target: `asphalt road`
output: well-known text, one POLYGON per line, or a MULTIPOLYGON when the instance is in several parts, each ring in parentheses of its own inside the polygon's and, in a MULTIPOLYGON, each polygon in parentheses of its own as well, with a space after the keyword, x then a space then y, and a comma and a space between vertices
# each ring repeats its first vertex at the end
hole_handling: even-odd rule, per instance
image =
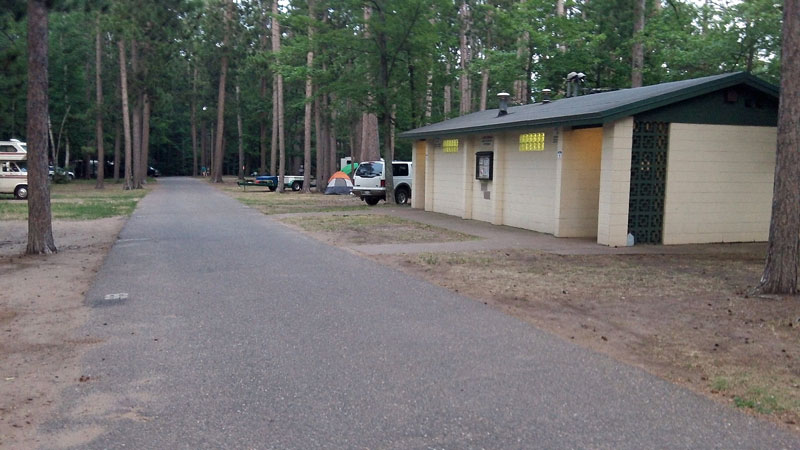
POLYGON ((193 449, 316 449, 479 449, 587 448, 598 449, 800 448, 800 438, 635 369, 565 342, 516 319, 454 293, 303 236, 242 205, 196 179, 160 179, 161 188, 144 198, 122 232, 85 300, 93 312, 82 333, 103 340, 82 361, 87 379, 64 392, 54 418, 43 427, 55 447, 71 442, 76 448, 193 449))

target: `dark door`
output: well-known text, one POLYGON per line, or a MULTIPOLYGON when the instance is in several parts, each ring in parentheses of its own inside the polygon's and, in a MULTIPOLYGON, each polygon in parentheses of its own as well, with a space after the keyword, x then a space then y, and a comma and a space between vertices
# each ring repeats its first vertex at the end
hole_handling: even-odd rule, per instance
POLYGON ((643 121, 635 120, 633 133, 630 188, 628 227, 629 233, 633 234, 636 243, 662 244, 663 220, 667 161, 669 122, 643 121))

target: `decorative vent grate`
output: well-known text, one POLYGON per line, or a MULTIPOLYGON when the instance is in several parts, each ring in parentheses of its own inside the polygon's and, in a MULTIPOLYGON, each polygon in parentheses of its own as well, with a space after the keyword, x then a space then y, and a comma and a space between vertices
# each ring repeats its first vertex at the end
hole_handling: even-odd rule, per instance
POLYGON ((628 226, 629 233, 633 234, 636 243, 662 244, 663 219, 666 179, 669 123, 663 122, 634 121, 631 168, 628 226))

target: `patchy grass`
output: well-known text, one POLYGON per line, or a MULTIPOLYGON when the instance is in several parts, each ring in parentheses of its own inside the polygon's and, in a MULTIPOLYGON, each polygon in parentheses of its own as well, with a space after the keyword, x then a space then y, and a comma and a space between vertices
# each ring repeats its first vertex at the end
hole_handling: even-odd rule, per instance
POLYGON ((262 187, 249 187, 245 190, 237 185, 235 178, 226 177, 223 184, 211 184, 214 186, 248 206, 269 215, 293 213, 330 212, 364 210, 369 207, 356 197, 347 195, 335 195, 305 194, 288 190, 284 193, 272 192, 262 187))
POLYGON ((380 256, 380 260, 496 307, 579 344, 599 351, 747 411, 788 425, 800 432, 800 413, 800 297, 789 297, 777 299, 755 298, 748 295, 763 269, 765 245, 734 245, 698 246, 696 254, 600 255, 558 255, 528 250, 520 250, 380 256))
MULTIPOLYGON (((94 188, 95 180, 77 180, 69 183, 59 184, 51 184, 51 210, 53 219, 78 220, 90 220, 118 216, 125 216, 131 214, 139 201, 153 186, 152 180, 146 189, 124 191, 119 183, 107 182, 104 190, 98 190, 94 188)), ((14 200, 9 196, 0 196, 0 220, 27 220, 28 214, 28 202, 14 200)))
POLYGON ((477 239, 474 236, 397 217, 380 214, 335 214, 322 216, 288 217, 281 221, 317 235, 323 240, 343 244, 357 245, 362 244, 381 244, 419 242, 445 242, 477 239))

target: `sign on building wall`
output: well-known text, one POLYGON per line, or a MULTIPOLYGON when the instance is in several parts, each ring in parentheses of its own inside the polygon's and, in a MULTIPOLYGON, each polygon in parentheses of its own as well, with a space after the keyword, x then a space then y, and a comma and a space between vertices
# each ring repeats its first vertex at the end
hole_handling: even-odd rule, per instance
POLYGON ((492 180, 493 174, 493 152, 489 151, 490 152, 476 152, 476 179, 481 180, 492 180))

